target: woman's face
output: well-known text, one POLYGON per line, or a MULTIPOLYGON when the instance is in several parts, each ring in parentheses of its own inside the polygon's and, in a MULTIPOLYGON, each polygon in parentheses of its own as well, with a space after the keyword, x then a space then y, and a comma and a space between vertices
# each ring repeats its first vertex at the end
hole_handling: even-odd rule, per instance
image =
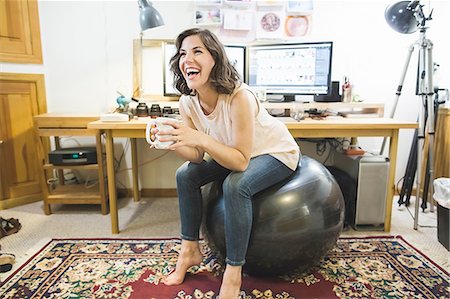
POLYGON ((185 38, 182 43, 180 49, 180 54, 179 67, 186 81, 189 88, 195 90, 199 90, 208 83, 211 71, 215 64, 214 59, 201 40, 198 35, 193 35, 185 38))

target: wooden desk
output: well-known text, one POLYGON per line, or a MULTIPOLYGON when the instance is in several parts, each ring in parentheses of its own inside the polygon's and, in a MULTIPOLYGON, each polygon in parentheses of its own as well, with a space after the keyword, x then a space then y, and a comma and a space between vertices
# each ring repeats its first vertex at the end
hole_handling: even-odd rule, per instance
MULTIPOLYGON (((321 120, 306 119, 299 122, 287 117, 285 118, 280 118, 286 125, 293 136, 306 138, 363 137, 385 136, 390 137, 389 159, 391 160, 386 203, 387 204, 384 231, 390 231, 391 222, 392 202, 394 194, 394 187, 395 173, 398 144, 398 134, 400 129, 412 129, 417 128, 417 123, 383 118, 364 118, 358 119, 336 118, 329 118, 321 120)), ((108 182, 112 228, 112 233, 117 234, 119 230, 116 191, 114 167, 114 160, 113 137, 127 137, 131 139, 132 153, 133 183, 133 193, 135 201, 139 199, 136 146, 136 138, 145 138, 145 131, 146 125, 150 118, 146 119, 134 120, 128 122, 109 122, 95 121, 88 124, 88 128, 104 130, 106 134, 106 146, 107 164, 108 182)))

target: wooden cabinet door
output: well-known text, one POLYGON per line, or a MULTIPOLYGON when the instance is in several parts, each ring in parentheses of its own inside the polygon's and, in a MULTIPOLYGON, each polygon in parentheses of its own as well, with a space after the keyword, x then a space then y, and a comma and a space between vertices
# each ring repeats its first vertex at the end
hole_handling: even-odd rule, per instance
POLYGON ((0 0, 0 61, 18 63, 35 63, 42 64, 42 56, 40 34, 38 9, 37 0, 0 0))
POLYGON ((46 111, 43 75, 17 74, 10 74, 0 73, 0 139, 2 142, 0 145, 0 176, 1 181, 0 198, 0 209, 7 208, 31 202, 42 199, 42 191, 40 183, 40 179, 41 171, 38 167, 38 157, 37 153, 38 147, 36 134, 33 121, 33 116, 47 112, 46 111))

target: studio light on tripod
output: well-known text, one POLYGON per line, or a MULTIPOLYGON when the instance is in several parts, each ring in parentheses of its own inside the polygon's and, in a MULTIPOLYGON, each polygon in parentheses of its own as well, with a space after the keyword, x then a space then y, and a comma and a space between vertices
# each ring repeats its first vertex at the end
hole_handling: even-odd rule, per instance
MULTIPOLYGON (((409 190, 412 190, 413 177, 415 172, 416 184, 416 195, 414 219, 414 229, 418 230, 419 202, 421 195, 420 191, 423 187, 423 199, 422 207, 424 211, 426 207, 426 197, 429 191, 433 192, 433 176, 433 151, 427 149, 433 149, 434 141, 434 92, 433 77, 434 65, 432 57, 433 43, 426 36, 427 27, 426 22, 432 19, 432 9, 428 16, 424 16, 423 5, 421 5, 419 0, 413 1, 401 1, 387 7, 385 11, 385 18, 391 28, 400 33, 405 34, 415 33, 418 29, 420 34, 419 39, 410 46, 399 84, 396 91, 396 95, 391 117, 393 117, 397 106, 398 100, 400 96, 408 67, 414 48, 418 47, 419 53, 418 66, 416 82, 416 93, 420 98, 420 110, 418 114, 418 128, 414 138, 413 143, 408 161, 411 161, 413 171, 406 175, 404 182, 408 181, 411 185, 409 190), (421 178, 421 166, 423 161, 426 161, 427 167, 423 186, 421 178), (428 143, 424 143, 425 137, 428 137, 428 143), (412 162, 416 159, 416 163, 412 162)), ((386 142, 386 138, 384 138, 380 153, 383 153, 386 142)))
POLYGON ((419 27, 420 23, 419 17, 416 12, 417 6, 420 6, 420 1, 401 1, 391 5, 386 8, 385 13, 385 18, 390 27, 396 31, 400 33, 408 34, 416 32, 419 27))

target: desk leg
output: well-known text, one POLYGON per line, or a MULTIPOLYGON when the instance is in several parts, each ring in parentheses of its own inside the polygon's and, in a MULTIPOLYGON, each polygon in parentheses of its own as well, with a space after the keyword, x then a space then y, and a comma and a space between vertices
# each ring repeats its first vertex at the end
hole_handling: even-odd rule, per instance
POLYGON ((135 138, 130 138, 131 140, 131 148, 132 166, 132 170, 133 190, 133 195, 134 201, 140 201, 140 196, 138 178, 138 169, 137 148, 137 139, 135 138))
POLYGON ((398 130, 393 130, 392 135, 390 139, 389 154, 390 162, 390 166, 388 186, 386 202, 386 206, 385 221, 384 231, 389 232, 391 228, 391 224, 392 208, 394 194, 395 188, 395 182, 396 162, 398 147, 398 130))
POLYGON ((115 181, 114 160, 114 152, 112 130, 106 130, 106 151, 107 171, 108 181, 109 201, 110 205, 111 225, 113 234, 118 234, 119 232, 118 215, 117 202, 116 185, 115 181))

